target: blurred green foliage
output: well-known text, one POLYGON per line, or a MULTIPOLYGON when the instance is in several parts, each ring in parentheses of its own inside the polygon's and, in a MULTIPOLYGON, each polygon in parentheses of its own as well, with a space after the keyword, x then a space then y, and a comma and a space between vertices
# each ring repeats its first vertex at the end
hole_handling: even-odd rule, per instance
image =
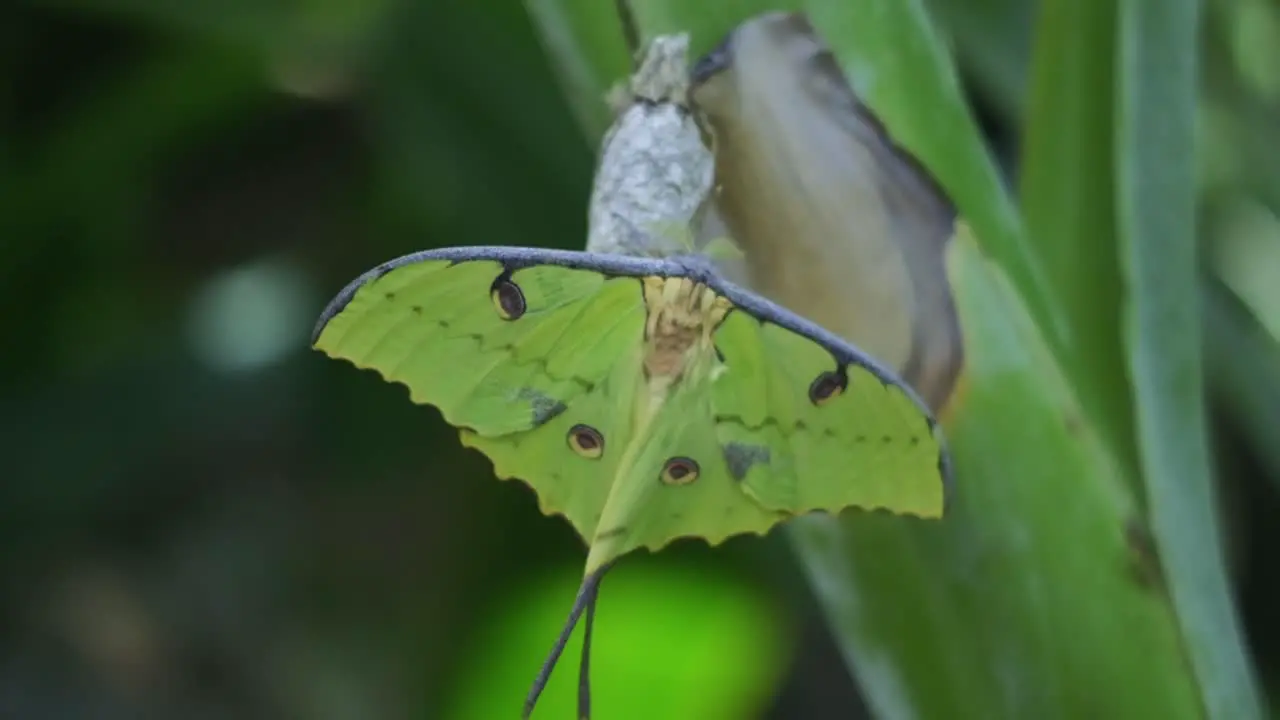
MULTIPOLYGON (((413 249, 473 243, 581 247, 596 135, 608 116, 581 96, 626 71, 617 37, 596 37, 585 64, 528 14, 551 4, 317 0, 302 3, 136 0, 22 0, 0 7, 0 316, 9 332, 0 359, 0 476, 0 717, 163 717, 436 718, 514 713, 571 600, 582 552, 566 523, 541 517, 524 487, 493 481, 483 457, 463 451, 433 410, 411 406, 401 389, 305 350, 307 330, 329 295, 368 266, 413 249), (576 66, 606 69, 585 79, 565 69, 576 66)), ((1274 76, 1280 9, 1273 0, 1208 0, 1201 11, 1197 208, 1212 456, 1231 581, 1257 668, 1275 693, 1280 679, 1280 590, 1271 559, 1280 540, 1280 449, 1274 433, 1280 379, 1280 142, 1274 132, 1280 99, 1274 76)), ((593 676, 601 717, 625 717, 642 697, 674 703, 669 717, 711 717, 697 702, 715 698, 725 717, 850 717, 863 707, 785 546, 777 535, 709 551, 694 542, 624 564, 605 584, 593 676)), ((1012 176, 1020 150, 1063 164, 1018 180, 1035 243, 1053 234, 1052 294, 1078 295, 1088 331, 1118 335, 1123 320, 1106 312, 1122 270, 1089 267, 1106 232, 1097 174, 1108 151, 1095 101, 1115 74, 1090 53, 1114 27, 1076 14, 1077 37, 1035 11, 1070 4, 1016 0, 933 0, 929 3, 994 150, 1012 176), (1054 35, 1081 66, 1045 69, 1035 38, 1054 35), (1080 285, 1110 276, 1111 296, 1080 285)), ((720 3, 691 29, 703 50, 755 4, 720 3)), ((910 114, 885 118, 940 154, 956 152, 945 136, 910 114)), ((539 716, 556 717, 568 704, 573 672, 557 672, 539 716)), ((1111 345, 1095 336, 1073 374, 1122 362, 1111 345)), ((1108 418, 1121 386, 1099 385, 1089 412, 1108 418)), ((671 30, 677 19, 649 15, 645 23, 671 30)), ((982 194, 981 181, 959 179, 964 192, 982 194)), ((610 3, 576 3, 607 15, 610 3)))

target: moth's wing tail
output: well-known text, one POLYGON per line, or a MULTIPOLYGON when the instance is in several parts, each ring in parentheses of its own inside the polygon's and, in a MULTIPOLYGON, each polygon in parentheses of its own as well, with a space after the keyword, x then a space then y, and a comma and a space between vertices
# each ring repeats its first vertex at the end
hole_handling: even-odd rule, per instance
POLYGON ((579 701, 580 715, 584 718, 588 718, 589 708, 589 694, 587 665, 589 658, 589 646, 596 600, 601 579, 611 564, 601 567, 585 577, 581 585, 568 618, 556 642, 538 674, 526 698, 522 719, 528 720, 560 657, 576 624, 585 612, 587 616, 585 628, 582 663, 580 674, 579 701))
POLYGON ((598 597, 598 583, 596 589, 588 602, 584 622, 584 636, 580 666, 578 697, 578 714, 580 720, 590 720, 590 699, 589 660, 594 618, 598 597))

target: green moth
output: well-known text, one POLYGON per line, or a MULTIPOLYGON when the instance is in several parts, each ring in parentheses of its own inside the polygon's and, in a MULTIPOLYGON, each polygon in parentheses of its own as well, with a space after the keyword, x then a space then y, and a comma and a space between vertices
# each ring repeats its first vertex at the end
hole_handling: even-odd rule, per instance
POLYGON ((905 383, 860 350, 794 313, 722 279, 703 255, 656 259, 522 248, 472 247, 426 251, 390 261, 355 279, 325 310, 312 339, 317 349, 406 386, 413 402, 437 406, 446 420, 461 429, 462 442, 487 454, 500 478, 522 478, 537 494, 544 513, 564 515, 589 546, 582 589, 565 635, 591 600, 604 570, 618 557, 637 548, 659 549, 679 537, 702 537, 712 544, 742 533, 761 533, 798 514, 858 507, 934 518, 942 516, 951 472, 944 439, 928 408, 905 383))
POLYGON ((499 478, 520 478, 536 492, 543 513, 564 515, 588 547, 584 579, 568 619, 525 704, 527 718, 577 621, 586 616, 579 686, 579 716, 589 716, 588 660, 595 603, 602 576, 618 558, 636 549, 658 550, 677 539, 691 536, 715 544, 735 534, 761 534, 802 513, 858 508, 939 519, 946 506, 952 466, 941 430, 927 404, 896 373, 853 345, 786 308, 726 280, 708 255, 695 253, 687 235, 711 186, 711 163, 687 104, 686 38, 656 38, 629 86, 633 102, 606 137, 592 201, 588 253, 505 247, 461 247, 415 253, 380 265, 349 284, 326 308, 312 337, 315 348, 408 387, 413 402, 434 405, 461 434, 462 443, 488 455, 499 478), (688 185, 670 193, 671 184, 639 184, 634 178, 680 178, 688 185))
POLYGON ((935 420, 913 391, 857 348, 787 310, 721 279, 701 255, 649 259, 523 248, 477 247, 428 251, 393 260, 356 279, 325 311, 313 341, 318 349, 407 386, 414 402, 438 406, 446 421, 461 428, 462 442, 489 455, 499 476, 522 478, 537 492, 544 512, 563 514, 590 546, 585 574, 592 575, 622 554, 643 546, 654 551, 681 536, 703 537, 714 543, 737 533, 763 533, 781 521, 804 512, 862 506, 937 518, 943 512, 947 457, 935 420))

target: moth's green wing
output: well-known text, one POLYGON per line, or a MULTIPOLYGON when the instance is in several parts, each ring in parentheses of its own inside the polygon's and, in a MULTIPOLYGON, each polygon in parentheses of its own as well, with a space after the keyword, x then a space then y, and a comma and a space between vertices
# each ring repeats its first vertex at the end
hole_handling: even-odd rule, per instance
POLYGON ((713 426, 710 381, 678 383, 643 434, 635 426, 637 400, 645 389, 642 368, 646 314, 642 279, 650 274, 679 275, 687 270, 669 263, 520 249, 508 257, 494 248, 462 248, 424 253, 393 261, 357 280, 335 300, 316 332, 315 347, 408 387, 414 403, 436 405, 447 422, 459 427, 463 443, 488 455, 499 477, 523 479, 537 494, 544 514, 563 513, 591 548, 587 573, 639 546, 656 550, 681 537, 701 537, 714 544, 733 534, 765 532, 788 515, 759 506, 730 476, 713 426), (695 457, 702 467, 697 483, 669 486, 659 481, 666 461, 674 457, 695 457), (511 317, 495 295, 501 283, 517 288, 522 305, 519 317, 511 317), (574 435, 586 428, 603 446, 594 455, 573 449, 574 435))
POLYGON ((925 405, 900 381, 854 347, 780 307, 717 278, 695 261, 648 260, 526 249, 462 248, 418 254, 389 263, 349 285, 324 315, 315 338, 316 348, 409 387, 414 402, 438 406, 447 421, 461 428, 463 442, 487 454, 499 477, 524 479, 537 493, 543 512, 564 514, 591 547, 588 574, 634 548, 658 549, 679 537, 701 537, 714 544, 736 533, 762 533, 791 516, 814 510, 834 512, 854 506, 937 518, 944 508, 947 465, 943 442, 925 405), (704 282, 731 302, 732 308, 712 334, 712 344, 692 353, 684 374, 655 405, 642 366, 646 349, 645 277, 704 282), (696 480, 663 481, 667 465, 680 458, 694 461, 696 480), (830 399, 814 395, 821 382, 837 382, 830 399), (592 453, 577 445, 584 432, 593 443, 592 453))
MULTIPOLYGON (((692 372, 671 388, 645 433, 635 438, 634 454, 617 466, 617 476, 595 536, 592 540, 586 569, 589 573, 631 550, 641 547, 656 551, 678 538, 699 537, 714 545, 736 534, 763 534, 789 517, 788 513, 763 506, 742 490, 739 482, 732 476, 714 422, 713 380, 710 375, 692 372), (673 461, 694 471, 679 480, 673 480, 666 470, 673 461)), ((700 360, 713 363, 714 355, 700 360)))
POLYGON ((851 345, 782 308, 719 279, 709 278, 710 287, 733 305, 712 333, 710 346, 689 356, 682 378, 671 387, 647 431, 636 433, 634 454, 621 464, 590 549, 588 573, 637 546, 656 549, 681 536, 698 536, 713 544, 738 533, 763 533, 790 517, 813 511, 837 512, 851 507, 936 518, 944 513, 950 465, 941 432, 925 404, 901 381, 851 345), (672 483, 663 477, 664 466, 676 459, 693 461, 697 478, 672 483))
POLYGON ((427 253, 422 260, 388 264, 391 269, 366 275, 339 299, 318 328, 314 347, 408 387, 413 402, 438 406, 446 421, 461 428, 464 443, 481 448, 493 461, 500 478, 521 477, 537 492, 543 512, 564 514, 584 538, 591 537, 608 489, 608 478, 600 476, 599 467, 573 455, 566 444, 567 408, 592 415, 595 425, 624 436, 629 418, 625 380, 628 366, 634 374, 645 315, 635 280, 608 278, 598 271, 543 264, 510 269, 501 259, 436 259, 427 253), (516 320, 505 319, 494 295, 499 281, 515 286, 523 300, 523 312, 516 320))
POLYGON ((714 338, 728 370, 715 383, 716 432, 724 449, 729 471, 745 492, 766 508, 796 515, 815 510, 834 512, 853 507, 935 518, 943 514, 949 480, 947 453, 941 433, 928 409, 904 383, 847 345, 827 343, 740 308, 723 321, 714 338), (835 383, 839 390, 822 402, 823 383, 835 383))

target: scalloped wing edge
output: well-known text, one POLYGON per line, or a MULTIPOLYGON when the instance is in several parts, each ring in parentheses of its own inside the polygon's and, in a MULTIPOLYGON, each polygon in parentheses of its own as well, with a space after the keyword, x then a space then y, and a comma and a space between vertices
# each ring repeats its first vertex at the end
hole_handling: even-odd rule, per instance
MULTIPOLYGON (((907 511, 895 511, 883 506, 869 507, 850 504, 834 510, 820 507, 814 507, 791 513, 778 512, 779 520, 760 530, 746 530, 731 532, 718 536, 694 534, 684 534, 674 535, 661 542, 642 544, 633 549, 645 549, 652 553, 658 553, 676 541, 685 540, 702 540, 710 547, 716 547, 733 538, 743 536, 765 537, 776 528, 800 517, 812 515, 824 515, 835 518, 841 516, 850 511, 861 513, 879 514, 899 518, 914 518, 926 521, 936 521, 943 515, 928 515, 907 511)), ((469 437, 475 433, 466 429, 459 429, 459 437, 463 446, 478 453, 490 461, 495 477, 502 481, 514 481, 528 488, 535 496, 539 512, 546 517, 559 517, 564 519, 589 549, 590 543, 582 530, 577 527, 564 511, 547 506, 543 496, 530 481, 500 468, 496 461, 470 442, 469 437)), ((944 493, 944 512, 949 498, 944 493)))

